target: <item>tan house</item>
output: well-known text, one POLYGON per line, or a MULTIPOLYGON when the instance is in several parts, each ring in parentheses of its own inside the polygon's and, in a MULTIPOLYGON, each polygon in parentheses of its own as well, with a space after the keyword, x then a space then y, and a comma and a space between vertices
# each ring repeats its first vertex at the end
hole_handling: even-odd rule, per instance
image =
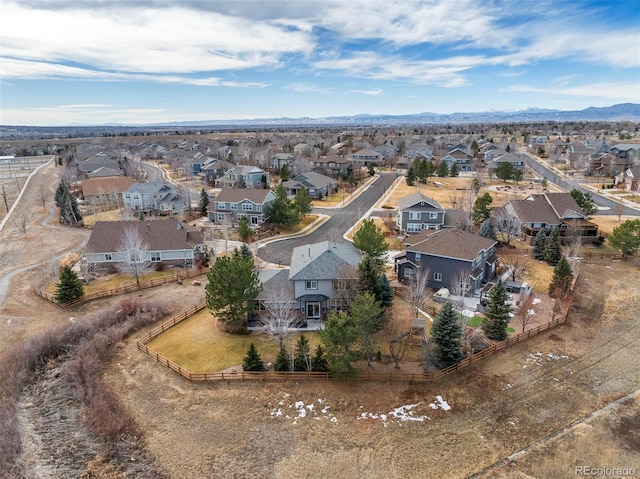
POLYGON ((133 185, 134 181, 132 177, 119 176, 117 177, 98 177, 85 179, 80 182, 82 195, 83 199, 90 205, 103 205, 108 204, 118 206, 120 202, 123 192, 133 185))

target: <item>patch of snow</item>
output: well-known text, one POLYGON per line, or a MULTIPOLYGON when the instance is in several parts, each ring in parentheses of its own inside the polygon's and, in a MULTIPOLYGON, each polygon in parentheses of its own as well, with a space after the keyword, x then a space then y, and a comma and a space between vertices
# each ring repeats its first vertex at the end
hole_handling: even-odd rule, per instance
POLYGON ((534 298, 532 302, 533 306, 534 305, 542 303, 542 300, 540 298, 534 298))
POLYGON ((527 310, 527 315, 530 316, 535 316, 536 314, 535 310, 531 309, 527 310))
MULTIPOLYGON (((325 404, 319 414, 316 410, 315 403, 307 404, 303 401, 299 400, 293 400, 290 393, 283 393, 284 399, 277 400, 277 406, 271 410, 270 415, 273 418, 277 418, 290 419, 294 425, 298 424, 299 420, 310 418, 314 420, 321 420, 325 419, 335 423, 337 423, 337 418, 328 412, 330 406, 325 404), (284 414, 283 408, 295 409, 296 413, 290 416, 284 414)), ((321 404, 326 403, 324 399, 318 397, 317 402, 321 404)))
POLYGON ((475 314, 475 312, 471 310, 465 309, 464 309, 461 314, 466 317, 473 317, 475 314))
POLYGON ((508 315, 511 319, 512 318, 516 315, 514 313, 510 312, 509 311, 508 315))
POLYGON ((358 420, 365 419, 380 419, 382 422, 384 427, 386 427, 390 424, 400 424, 401 422, 414 421, 422 422, 426 419, 431 419, 425 415, 415 416, 413 409, 421 404, 417 403, 398 407, 388 413, 374 414, 376 413, 362 413, 357 418, 358 420))

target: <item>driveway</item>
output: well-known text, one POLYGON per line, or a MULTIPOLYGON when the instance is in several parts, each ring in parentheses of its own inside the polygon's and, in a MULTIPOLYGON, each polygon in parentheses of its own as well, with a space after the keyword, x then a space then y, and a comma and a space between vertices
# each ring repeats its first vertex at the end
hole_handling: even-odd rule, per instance
POLYGON ((291 251, 297 246, 328 240, 339 242, 348 242, 343 237, 345 233, 365 215, 391 185, 396 177, 396 172, 392 173, 380 173, 380 177, 363 191, 359 196, 346 206, 342 208, 314 208, 314 212, 329 215, 330 219, 309 234, 299 237, 270 242, 258 248, 257 253, 259 258, 270 263, 286 265, 290 265, 291 251))

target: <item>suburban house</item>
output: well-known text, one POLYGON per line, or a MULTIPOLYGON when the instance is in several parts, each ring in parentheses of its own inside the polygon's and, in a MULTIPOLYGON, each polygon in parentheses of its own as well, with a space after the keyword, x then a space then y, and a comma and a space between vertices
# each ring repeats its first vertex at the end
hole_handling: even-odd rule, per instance
POLYGON ((337 188, 337 184, 336 180, 313 171, 298 175, 282 183, 289 196, 295 196, 300 189, 306 189, 312 199, 321 199, 334 192, 337 188))
POLYGON ((124 176, 123 170, 104 167, 100 167, 87 174, 87 178, 96 178, 117 177, 124 176))
POLYGON ((304 142, 303 142, 296 144, 293 148, 294 154, 297 155, 301 155, 310 154, 314 149, 314 147, 304 142))
POLYGON ((617 188, 639 192, 640 190, 640 167, 638 168, 630 168, 619 174, 613 179, 617 188))
POLYGON ((289 167, 293 166, 296 159, 295 155, 291 153, 277 153, 269 159, 269 164, 270 168, 280 170, 285 164, 289 167))
POLYGON ((148 183, 134 183, 122 193, 123 203, 125 207, 129 207, 135 211, 157 214, 174 214, 188 210, 190 206, 189 200, 177 192, 175 188, 171 183, 165 182, 152 182, 148 183))
POLYGON ((238 165, 231 168, 215 181, 216 186, 222 188, 262 188, 270 184, 269 173, 257 166, 238 165))
POLYGON ((346 308, 357 291, 358 266, 362 259, 360 251, 349 243, 338 243, 330 241, 324 241, 318 243, 296 247, 292 250, 291 263, 289 271, 289 281, 293 282, 294 296, 298 307, 308 321, 320 321, 324 319, 328 311, 346 308))
POLYGON ((358 163, 365 167, 371 165, 378 166, 382 166, 385 157, 376 151, 368 149, 362 149, 350 155, 354 163, 358 163))
POLYGON ((95 223, 86 247, 82 260, 97 268, 113 267, 124 261, 127 248, 125 237, 129 235, 140 239, 144 246, 143 251, 144 259, 151 263, 162 263, 166 265, 195 266, 197 261, 202 259, 205 251, 204 244, 204 233, 176 219, 170 218, 163 220, 128 221, 99 221, 95 223))
POLYGON ((313 170, 318 173, 336 178, 339 175, 344 175, 348 176, 352 171, 352 163, 350 159, 339 156, 328 156, 326 157, 321 157, 314 160, 313 166, 313 170))
POLYGON ((103 152, 101 152, 85 160, 78 163, 79 176, 86 178, 93 172, 101 168, 106 168, 114 171, 119 175, 124 175, 124 173, 119 162, 108 154, 103 152))
POLYGON ((417 192, 398 200, 398 213, 396 221, 398 228, 408 234, 417 233, 425 229, 439 229, 443 227, 445 223, 445 210, 437 201, 426 196, 419 192, 417 192))
POLYGON ((523 200, 513 200, 505 204, 502 208, 507 214, 515 216, 518 220, 520 225, 520 239, 528 245, 532 244, 535 237, 540 230, 546 230, 547 235, 551 233, 552 229, 558 228, 560 238, 579 233, 583 242, 596 239, 598 235, 598 226, 588 220, 585 214, 570 193, 546 193, 530 195, 523 200))
POLYGON ((464 150, 460 148, 455 148, 440 160, 445 161, 450 169, 454 163, 457 165, 459 171, 472 171, 473 169, 471 162, 473 157, 464 150))
POLYGON ((266 212, 275 198, 275 194, 269 189, 226 188, 221 190, 215 199, 209 204, 208 215, 209 220, 216 224, 225 225, 229 225, 236 224, 241 217, 247 217, 251 226, 256 227, 264 222, 265 218, 266 212))
POLYGON ((502 155, 487 162, 485 159, 485 161, 490 173, 495 173, 498 169, 502 163, 510 163, 514 170, 518 170, 524 173, 526 165, 525 160, 525 156, 515 154, 507 153, 509 154, 502 155))
POLYGON ((630 160, 634 160, 637 157, 640 150, 640 144, 616 144, 611 147, 610 152, 612 155, 630 160))
POLYGON ((133 178, 124 176, 116 176, 114 177, 100 177, 85 179, 80 182, 82 196, 88 205, 95 205, 114 204, 117 206, 121 205, 122 193, 132 186, 134 182, 133 178))
POLYGON ((224 175, 229 169, 235 166, 226 161, 215 158, 214 157, 201 166, 199 176, 205 180, 209 184, 213 183, 224 175))
POLYGON ((432 149, 428 144, 419 142, 407 146, 404 154, 402 158, 407 159, 409 163, 412 163, 415 158, 425 159, 427 161, 431 161, 433 158, 433 153, 432 149))
POLYGON ((428 287, 437 290, 444 288, 455 291, 453 287, 457 279, 468 275, 471 287, 468 295, 473 295, 481 289, 482 285, 495 277, 498 260, 494 250, 498 242, 473 233, 453 228, 446 228, 435 231, 424 231, 418 235, 410 238, 410 242, 407 246, 405 255, 396 258, 396 270, 399 281, 413 280, 419 268, 429 272, 428 287))

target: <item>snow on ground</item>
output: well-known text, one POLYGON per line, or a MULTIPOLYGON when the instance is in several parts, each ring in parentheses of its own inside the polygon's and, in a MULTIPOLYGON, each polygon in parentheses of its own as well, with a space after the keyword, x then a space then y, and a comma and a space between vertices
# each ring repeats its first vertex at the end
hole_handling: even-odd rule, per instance
POLYGON ((316 403, 305 404, 304 401, 291 399, 291 394, 287 393, 283 393, 283 399, 278 400, 276 406, 271 409, 270 416, 273 418, 281 418, 291 420, 294 425, 298 423, 298 420, 308 417, 314 420, 327 420, 337 424, 337 418, 333 414, 329 412, 330 406, 325 404, 327 402, 322 398, 318 398, 316 403))
POLYGON ((533 306, 534 305, 542 303, 542 300, 540 298, 534 298, 532 302, 533 306))
MULTIPOLYGON (((549 353, 545 354, 541 352, 537 352, 535 353, 530 353, 527 357, 527 363, 534 364, 540 366, 542 366, 545 360, 548 362, 570 358, 566 355, 562 354, 549 353)), ((528 369, 528 364, 522 365, 522 369, 528 369)))
POLYGON ((379 413, 381 414, 363 412, 360 416, 357 417, 358 420, 369 419, 375 420, 379 419, 385 428, 391 423, 400 424, 401 422, 414 421, 422 422, 431 419, 425 415, 415 415, 413 409, 420 405, 420 403, 415 404, 412 404, 398 407, 388 413, 379 413))

